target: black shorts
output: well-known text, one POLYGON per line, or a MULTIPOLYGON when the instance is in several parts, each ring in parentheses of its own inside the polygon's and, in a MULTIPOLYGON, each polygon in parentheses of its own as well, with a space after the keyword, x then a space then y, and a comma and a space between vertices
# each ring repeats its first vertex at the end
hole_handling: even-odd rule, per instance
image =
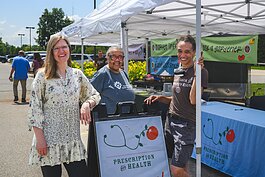
POLYGON ((168 130, 167 133, 169 133, 173 140, 173 147, 172 160, 171 164, 174 166, 184 168, 186 165, 191 156, 193 151, 196 134, 196 126, 195 122, 190 121, 190 120, 175 116, 172 116, 170 113, 168 119, 168 124, 170 132, 168 130))

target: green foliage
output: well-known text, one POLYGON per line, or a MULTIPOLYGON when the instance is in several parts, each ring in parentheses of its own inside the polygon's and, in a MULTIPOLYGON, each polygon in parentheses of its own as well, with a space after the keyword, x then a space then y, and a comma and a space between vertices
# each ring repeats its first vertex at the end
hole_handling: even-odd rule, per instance
MULTIPOLYGON (((129 78, 131 83, 136 80, 143 80, 143 79, 146 74, 146 63, 144 60, 143 62, 137 61, 139 62, 133 61, 129 61, 129 66, 128 70, 129 74, 129 78)), ((88 78, 92 78, 94 74, 96 71, 96 67, 95 67, 93 62, 89 61, 91 62, 84 62, 84 73, 88 78)), ((72 63, 72 67, 81 69, 81 66, 75 61, 73 62, 72 63)))
MULTIPOLYGON (((86 61, 83 66, 84 68, 84 73, 88 78, 92 78, 95 72, 97 71, 95 65, 94 67, 94 63, 92 61, 88 62, 86 61)), ((81 69, 81 65, 77 62, 76 61, 72 61, 72 67, 75 68, 81 69)))
POLYGON ((128 66, 129 78, 131 83, 136 80, 143 80, 144 76, 147 74, 146 67, 146 62, 144 61, 129 61, 129 68, 128 66))
POLYGON ((263 83, 254 83, 252 84, 251 85, 251 93, 253 94, 255 91, 255 95, 258 96, 264 96, 265 94, 265 84, 263 83))
POLYGON ((85 49, 85 53, 92 54, 94 54, 94 49, 96 49, 96 54, 97 54, 99 50, 103 50, 102 51, 105 55, 109 47, 103 46, 95 46, 97 47, 91 46, 87 46, 85 49))
POLYGON ((97 70, 96 67, 95 67, 93 62, 92 61, 88 62, 86 62, 88 61, 84 62, 84 73, 88 78, 92 78, 94 74, 97 70))
POLYGON ((72 67, 75 68, 81 69, 81 67, 78 62, 74 61, 72 61, 72 67))
POLYGON ((46 48, 48 41, 50 38, 50 36, 62 30, 63 26, 64 27, 69 25, 74 22, 72 21, 67 17, 65 17, 65 13, 63 12, 62 8, 53 8, 51 12, 48 11, 48 9, 44 9, 44 13, 43 14, 39 19, 38 27, 37 31, 38 37, 36 40, 37 43, 41 46, 46 48))
MULTIPOLYGON (((34 51, 46 51, 45 47, 37 45, 33 45, 32 47, 31 45, 31 50, 34 51)), ((25 51, 27 51, 26 49, 25 51)))
POLYGON ((6 54, 7 52, 7 48, 6 48, 4 43, 2 43, 1 39, 0 41, 0 55, 2 56, 6 54))
POLYGON ((251 66, 251 69, 260 70, 265 70, 265 66, 251 66))
POLYGON ((10 44, 6 43, 3 42, 1 36, 0 38, 0 55, 3 56, 8 55, 6 54, 14 55, 18 53, 18 52, 21 48, 13 46, 14 45, 8 45, 10 44))

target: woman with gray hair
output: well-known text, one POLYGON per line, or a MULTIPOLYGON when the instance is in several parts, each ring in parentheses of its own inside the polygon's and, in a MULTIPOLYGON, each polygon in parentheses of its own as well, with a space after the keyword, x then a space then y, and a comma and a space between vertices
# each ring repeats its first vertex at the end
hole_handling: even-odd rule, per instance
MULTIPOLYGON (((96 72, 91 80, 91 82, 95 89, 100 93, 101 99, 100 103, 105 103, 107 110, 108 115, 117 113, 116 112, 117 103, 121 102, 130 101, 135 101, 135 95, 132 87, 129 81, 128 75, 123 71, 124 53, 121 48, 116 46, 111 46, 108 50, 106 54, 107 64, 100 69, 96 72)), ((96 144, 95 139, 94 128, 93 124, 90 124, 89 131, 88 145, 89 149, 89 156, 87 160, 88 166, 89 175, 95 177, 99 176, 98 166, 98 162, 96 156, 96 144)), ((130 113, 129 112, 126 106, 125 111, 126 113, 130 113)))
POLYGON ((116 107, 117 103, 121 102, 130 101, 134 101, 135 99, 135 95, 132 87, 129 81, 128 75, 123 71, 124 54, 123 50, 119 47, 115 46, 111 46, 106 53, 107 63, 109 63, 96 72, 91 80, 91 83, 100 94, 101 95, 101 99, 100 103, 105 103, 107 108, 107 113, 110 114, 114 114, 116 111, 116 107))

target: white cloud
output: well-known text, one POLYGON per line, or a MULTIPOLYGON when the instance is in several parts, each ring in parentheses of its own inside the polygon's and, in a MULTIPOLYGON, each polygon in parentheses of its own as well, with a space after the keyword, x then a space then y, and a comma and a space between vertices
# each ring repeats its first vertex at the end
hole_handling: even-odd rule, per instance
POLYGON ((2 21, 0 21, 0 25, 3 25, 7 22, 4 20, 2 21))
POLYGON ((81 19, 82 18, 77 15, 72 15, 74 16, 69 16, 67 17, 71 20, 77 21, 81 19))
POLYGON ((22 37, 22 42, 23 44, 27 44, 28 42, 28 31, 23 27, 17 27, 17 25, 7 25, 9 26, 4 28, 8 28, 8 30, 6 29, 3 30, 3 40, 4 42, 8 42, 11 45, 20 46, 21 44, 21 37, 17 34, 21 33, 26 35, 22 37))

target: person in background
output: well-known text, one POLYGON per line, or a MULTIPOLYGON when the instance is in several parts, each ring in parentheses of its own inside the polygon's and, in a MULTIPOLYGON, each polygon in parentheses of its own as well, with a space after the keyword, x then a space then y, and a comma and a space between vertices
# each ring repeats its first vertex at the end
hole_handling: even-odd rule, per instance
MULTIPOLYGON (((195 55, 196 43, 193 37, 189 35, 180 37, 177 47, 177 54, 181 64, 181 72, 175 71, 175 73, 182 73, 182 75, 175 74, 172 89, 172 97, 152 95, 145 100, 145 103, 150 104, 156 101, 162 102, 170 105, 168 119, 166 123, 166 134, 167 145, 168 147, 168 142, 173 144, 171 168, 172 175, 175 177, 189 177, 187 165, 188 161, 190 158, 193 150, 196 133, 196 77, 195 66, 193 59, 195 55)), ((202 66, 201 75, 201 84, 202 90, 207 87, 208 83, 208 72, 203 66, 203 57, 201 57, 198 63, 202 66)), ((169 156, 172 154, 168 154, 169 156)))
POLYGON ((90 83, 86 76, 78 69, 71 68, 70 49, 70 45, 68 39, 58 34, 51 36, 47 46, 47 54, 46 61, 43 68, 38 71, 32 85, 28 117, 30 130, 33 129, 34 135, 31 149, 29 157, 29 165, 40 165, 43 177, 61 177, 62 170, 61 169, 63 164, 69 176, 70 177, 86 177, 86 150, 81 140, 80 131, 80 121, 86 125, 90 123, 91 119, 90 111, 100 102, 100 96, 99 94, 90 83))
POLYGON ((41 57, 40 53, 34 53, 33 56, 33 61, 32 65, 34 74, 34 78, 35 78, 36 74, 38 70, 38 69, 42 67, 44 63, 43 59, 41 57))
POLYGON ((103 53, 100 49, 98 52, 98 55, 99 56, 95 57, 94 61, 94 65, 96 68, 98 70, 104 66, 106 65, 106 58, 104 58, 103 53))
POLYGON ((12 63, 12 67, 10 73, 9 80, 12 81, 13 81, 13 86, 14 102, 17 102, 18 100, 18 85, 19 81, 21 83, 22 91, 22 97, 21 102, 24 103, 26 102, 26 93, 27 89, 26 87, 26 83, 28 76, 28 72, 30 69, 30 65, 28 60, 24 58, 24 51, 22 50, 20 50, 17 57, 14 58, 12 63), (14 72, 14 78, 13 80, 12 76, 14 72))
POLYGON ((131 85, 129 82, 129 79, 127 74, 120 68, 123 66, 124 54, 122 49, 118 47, 114 46, 109 48, 106 54, 107 62, 108 64, 106 65, 96 72, 91 80, 91 83, 100 94, 101 95, 101 99, 100 103, 106 103, 107 110, 107 114, 114 114, 116 111, 116 107, 117 103, 127 101, 134 101, 135 99, 135 94, 131 85))

